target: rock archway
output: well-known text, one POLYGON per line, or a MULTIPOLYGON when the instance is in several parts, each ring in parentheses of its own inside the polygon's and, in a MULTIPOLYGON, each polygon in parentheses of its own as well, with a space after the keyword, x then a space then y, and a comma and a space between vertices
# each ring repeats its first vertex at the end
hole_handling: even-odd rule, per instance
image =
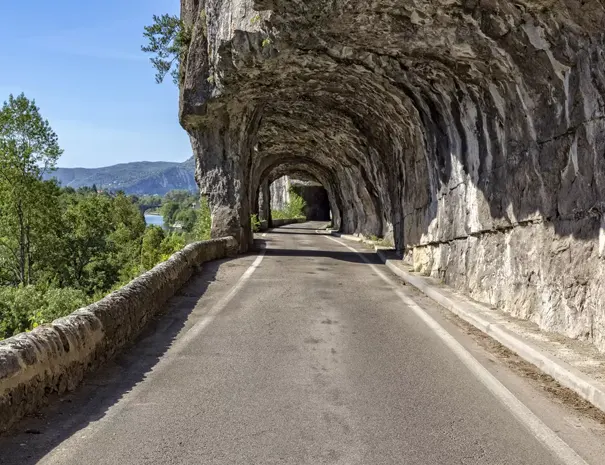
POLYGON ((194 31, 181 74, 181 122, 189 133, 198 162, 197 179, 212 205, 214 235, 235 235, 244 251, 250 242, 249 214, 261 184, 278 165, 312 174, 326 187, 339 214, 339 227, 345 232, 389 237, 418 271, 440 277, 470 295, 553 330, 589 340, 605 350, 605 221, 605 116, 603 111, 605 90, 605 8, 600 0, 462 0, 458 1, 356 0, 182 0, 182 20, 194 31))

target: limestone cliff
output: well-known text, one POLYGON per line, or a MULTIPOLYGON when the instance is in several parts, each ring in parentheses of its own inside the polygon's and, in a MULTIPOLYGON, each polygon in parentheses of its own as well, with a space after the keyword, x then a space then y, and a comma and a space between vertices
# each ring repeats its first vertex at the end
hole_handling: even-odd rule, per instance
POLYGON ((270 186, 270 204, 272 210, 284 210, 289 201, 289 194, 290 180, 286 175, 275 180, 270 186))
POLYGON ((213 227, 216 235, 235 234, 244 250, 250 239, 248 215, 257 201, 260 184, 286 174, 305 173, 323 184, 329 195, 335 224, 345 232, 388 236, 419 271, 437 276, 475 298, 536 322, 543 328, 589 340, 605 351, 605 114, 605 8, 602 0, 330 0, 182 0, 182 18, 192 28, 193 37, 181 76, 181 122, 190 135, 198 162, 197 181, 210 197, 214 215, 213 227))

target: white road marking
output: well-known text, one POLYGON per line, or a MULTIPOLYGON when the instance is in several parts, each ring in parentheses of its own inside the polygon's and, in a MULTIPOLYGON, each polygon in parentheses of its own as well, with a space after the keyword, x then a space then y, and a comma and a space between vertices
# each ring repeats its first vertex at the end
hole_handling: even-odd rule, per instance
POLYGON ((545 424, 527 407, 519 400, 466 350, 462 345, 403 291, 402 287, 382 272, 378 267, 373 264, 361 253, 352 247, 333 237, 325 236, 360 256, 383 281, 391 286, 393 290, 408 307, 433 330, 448 347, 479 380, 534 436, 539 441, 566 465, 589 465, 576 452, 545 424))
POLYGON ((145 381, 137 384, 132 390, 128 392, 115 404, 110 407, 102 419, 91 423, 83 430, 86 434, 86 444, 80 441, 85 436, 76 437, 75 435, 65 441, 59 446, 51 451, 37 463, 41 465, 59 465, 66 462, 68 458, 76 457, 80 447, 95 447, 90 441, 93 435, 99 431, 102 427, 111 425, 110 420, 120 413, 124 408, 136 406, 136 400, 153 382, 153 378, 160 376, 162 371, 170 365, 172 359, 185 349, 189 343, 199 335, 219 315, 246 283, 262 262, 266 252, 264 247, 254 261, 228 293, 221 298, 210 310, 207 315, 189 329, 169 348, 167 352, 145 377, 145 381))
POLYGON ((172 350, 178 353, 189 344, 190 341, 198 336, 216 317, 228 304, 237 293, 245 284, 260 265, 265 255, 266 249, 263 248, 255 260, 241 277, 233 288, 217 302, 204 318, 194 325, 191 329, 186 332, 184 336, 178 339, 176 343, 172 346, 172 350))

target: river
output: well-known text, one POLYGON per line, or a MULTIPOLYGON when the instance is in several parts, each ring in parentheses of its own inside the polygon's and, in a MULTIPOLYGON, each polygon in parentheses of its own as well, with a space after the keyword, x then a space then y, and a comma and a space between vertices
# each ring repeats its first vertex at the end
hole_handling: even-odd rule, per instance
POLYGON ((164 223, 163 216, 155 214, 145 214, 144 217, 145 217, 145 221, 147 225, 152 225, 164 227, 164 223))

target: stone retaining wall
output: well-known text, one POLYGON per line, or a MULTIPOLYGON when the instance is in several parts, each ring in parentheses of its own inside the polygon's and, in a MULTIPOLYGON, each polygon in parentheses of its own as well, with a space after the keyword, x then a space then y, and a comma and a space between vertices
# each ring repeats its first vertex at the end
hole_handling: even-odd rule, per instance
POLYGON ((272 222, 272 227, 279 227, 291 224, 300 223, 302 223, 306 222, 306 218, 297 218, 293 219, 273 219, 272 222))
POLYGON ((167 301, 189 280, 198 266, 205 262, 225 257, 236 252, 238 247, 234 238, 229 237, 191 244, 167 260, 100 301, 46 325, 0 342, 0 433, 27 414, 34 412, 46 403, 50 396, 75 389, 87 373, 92 371, 114 356, 138 335, 148 321, 162 309, 167 301))

